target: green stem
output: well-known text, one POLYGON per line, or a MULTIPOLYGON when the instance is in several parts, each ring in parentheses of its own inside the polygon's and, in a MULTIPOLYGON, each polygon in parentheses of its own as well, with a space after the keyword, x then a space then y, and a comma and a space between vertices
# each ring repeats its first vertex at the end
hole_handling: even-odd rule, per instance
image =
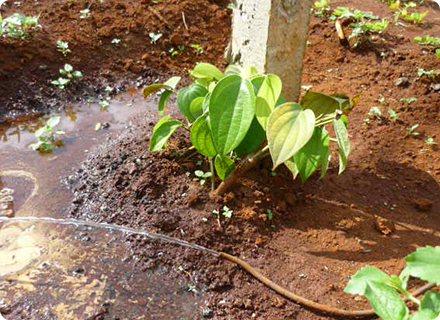
POLYGON ((215 189, 215 176, 214 167, 213 158, 209 158, 210 167, 211 173, 211 190, 214 191, 215 189))

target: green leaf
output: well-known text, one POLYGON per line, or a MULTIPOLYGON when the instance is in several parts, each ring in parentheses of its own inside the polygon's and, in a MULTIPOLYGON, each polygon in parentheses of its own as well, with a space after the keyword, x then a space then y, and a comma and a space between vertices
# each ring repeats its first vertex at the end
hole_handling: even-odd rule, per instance
POLYGON ((149 147, 149 151, 157 151, 161 150, 166 143, 169 138, 174 132, 177 128, 183 125, 180 121, 170 119, 170 117, 166 116, 158 121, 153 130, 152 136, 150 138, 149 147))
POLYGON ((375 281, 368 281, 365 291, 365 295, 376 314, 383 320, 403 320, 407 318, 409 312, 408 309, 396 290, 390 287, 385 284, 375 281))
POLYGON ((168 89, 163 92, 162 92, 158 105, 158 112, 159 116, 162 116, 163 113, 167 104, 167 103, 169 96, 174 92, 168 89))
POLYGON ((440 285, 440 246, 433 247, 431 246, 427 246, 423 248, 418 248, 417 250, 406 257, 407 264, 410 269, 410 273, 412 277, 417 277, 423 280, 436 283, 438 285, 440 285))
POLYGON ((209 121, 207 115, 203 115, 196 120, 191 127, 191 134, 190 136, 191 142, 198 152, 203 155, 210 158, 214 157, 217 153, 212 138, 211 131, 209 127, 209 121))
POLYGON ((64 69, 66 72, 71 72, 73 71, 73 67, 69 64, 65 64, 64 69))
POLYGON ((269 74, 265 76, 263 81, 258 91, 256 99, 256 106, 255 113, 257 118, 264 130, 267 124, 267 120, 275 106, 278 99, 281 93, 282 85, 281 79, 277 75, 269 74))
POLYGON ((298 176, 299 172, 297 167, 295 163, 294 163, 292 159, 291 159, 284 161, 284 165, 292 172, 293 178, 294 180, 298 176))
POLYGON ((334 114, 336 110, 343 110, 345 105, 349 102, 349 98, 345 99, 326 95, 321 93, 313 92, 308 91, 304 96, 301 101, 301 106, 305 109, 309 109, 314 112, 316 117, 334 114))
POLYGON ((209 80, 207 81, 212 81, 213 79, 218 80, 222 79, 224 77, 223 72, 221 72, 218 68, 211 64, 207 63, 198 63, 195 67, 190 73, 193 77, 198 78, 203 78, 209 80))
POLYGON ((199 84, 194 84, 180 90, 177 97, 177 104, 179 109, 191 123, 197 119, 191 114, 190 109, 191 102, 195 99, 199 97, 204 97, 208 94, 208 90, 203 86, 199 84))
POLYGON ((246 135, 240 144, 235 150, 238 156, 250 154, 256 150, 264 141, 266 137, 266 134, 264 130, 258 122, 255 116, 246 135))
POLYGON ((203 113, 203 104, 205 97, 200 97, 196 98, 191 102, 189 110, 190 114, 196 119, 202 115, 203 113))
POLYGON ((294 162, 296 165, 303 183, 313 174, 322 163, 328 161, 329 149, 329 139, 328 132, 322 127, 316 127, 312 136, 305 146, 298 151, 294 156, 294 162))
POLYGON ((142 92, 144 98, 146 98, 150 95, 157 92, 161 89, 164 88, 170 89, 172 88, 165 84, 153 84, 144 88, 142 92))
POLYGON ((410 271, 408 266, 405 266, 405 267, 401 272, 399 275, 400 280, 402 284, 402 286, 405 290, 407 287, 407 283, 409 279, 410 275, 410 271))
POLYGON ((347 163, 347 159, 350 152, 350 144, 347 130, 345 125, 341 119, 336 119, 336 117, 333 121, 333 126, 338 144, 339 164, 339 174, 341 174, 345 169, 347 163))
POLYGON ((409 320, 434 320, 437 318, 438 314, 436 314, 432 311, 427 309, 424 309, 410 315, 409 320))
POLYGON ((236 148, 242 141, 246 134, 253 120, 255 112, 255 96, 251 82, 236 75, 231 75, 220 80, 211 94, 209 105, 210 123, 214 143, 219 154, 225 155, 236 148))
POLYGON ((343 291, 347 293, 354 294, 365 295, 366 286, 368 281, 377 280, 375 281, 383 280, 387 280, 391 278, 388 275, 379 269, 375 267, 371 266, 365 266, 353 275, 343 291))
POLYGON ((267 130, 266 130, 270 153, 273 161, 273 170, 281 164, 295 155, 309 140, 313 134, 315 123, 315 116, 311 110, 303 110, 299 104, 293 103, 285 103, 274 110, 268 119, 267 130))
POLYGON ((57 125, 60 121, 60 116, 53 116, 55 117, 51 117, 47 122, 47 125, 51 128, 52 128, 57 125))
POLYGON ((240 75, 242 72, 243 68, 241 66, 233 64, 230 64, 226 69, 224 73, 225 76, 234 75, 240 75))
POLYGON ((181 78, 182 77, 176 76, 174 76, 167 80, 164 84, 165 85, 174 90, 179 82, 180 82, 181 78))
POLYGON ((217 174, 221 180, 223 180, 234 170, 235 166, 234 161, 228 157, 227 156, 217 155, 215 159, 215 167, 217 174))
POLYGON ((424 295, 421 301, 420 308, 421 309, 426 309, 431 310, 434 314, 439 315, 440 311, 440 292, 433 291, 429 291, 424 294, 424 295))
POLYGON ((36 129, 35 135, 36 137, 40 137, 41 136, 45 133, 49 131, 51 128, 47 125, 46 125, 42 127, 37 130, 36 129))

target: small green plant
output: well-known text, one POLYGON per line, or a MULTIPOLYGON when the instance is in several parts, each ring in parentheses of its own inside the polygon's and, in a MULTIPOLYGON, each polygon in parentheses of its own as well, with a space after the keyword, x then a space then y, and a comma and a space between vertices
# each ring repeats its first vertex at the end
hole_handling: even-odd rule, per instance
POLYGON ((57 141, 56 137, 59 135, 65 134, 65 132, 61 130, 54 131, 53 128, 58 124, 60 120, 60 116, 54 116, 47 120, 45 124, 34 133, 37 138, 37 142, 28 147, 35 151, 39 150, 45 153, 51 152, 57 145, 57 141))
POLYGON ((113 38, 111 41, 112 44, 119 44, 121 41, 121 39, 117 38, 113 38))
POLYGON ((42 27, 38 24, 39 16, 27 16, 17 13, 15 13, 5 18, 0 17, 0 36, 6 36, 11 38, 20 39, 25 39, 29 36, 29 32, 36 29, 42 27))
POLYGON ((397 112, 392 109, 388 109, 388 113, 389 117, 392 122, 396 122, 398 120, 398 116, 399 116, 397 112))
POLYGON ((201 55, 204 53, 204 49, 198 44, 193 44, 189 46, 194 49, 196 55, 200 56, 201 55))
POLYGON ((267 208, 266 214, 267 218, 269 221, 273 219, 273 214, 272 210, 268 209, 267 208))
MULTIPOLYGON (((166 116, 158 121, 150 138, 149 151, 160 151, 174 132, 181 126, 190 131, 190 141, 195 149, 209 160, 211 175, 211 187, 214 191, 215 174, 223 181, 213 193, 221 195, 234 184, 238 177, 257 164, 265 157, 270 155, 273 163, 272 172, 283 163, 292 172, 294 177, 300 176, 303 182, 307 179, 321 166, 321 177, 327 172, 330 154, 330 140, 338 143, 340 174, 345 169, 350 148, 346 126, 346 119, 345 111, 350 108, 350 100, 345 94, 335 94, 330 96, 310 91, 305 94, 300 103, 286 102, 281 93, 282 87, 281 79, 274 74, 262 75, 253 66, 243 67, 231 65, 223 72, 211 64, 199 63, 190 73, 195 82, 177 92, 177 106, 187 121, 182 122, 166 116), (335 138, 331 139, 325 125, 333 125, 335 138)), ((143 91, 144 98, 156 92, 161 91, 158 107, 159 115, 162 116, 169 97, 174 91, 181 77, 173 77, 164 83, 147 86, 143 91)))
POLYGON ((99 104, 101 109, 103 110, 107 109, 108 105, 109 107, 109 102, 106 100, 100 100, 98 104, 99 104))
POLYGON ((318 1, 315 1, 312 8, 312 12, 317 16, 319 17, 323 17, 330 13, 331 11, 329 4, 330 4, 330 0, 322 0, 318 1))
POLYGON ((369 302, 375 313, 383 320, 433 320, 438 319, 440 312, 440 293, 436 291, 427 291, 420 301, 407 290, 408 279, 412 277, 440 285, 440 272, 438 272, 440 265, 440 247, 427 246, 423 248, 419 248, 405 258, 407 265, 399 275, 389 275, 377 268, 372 266, 365 266, 352 276, 344 291, 351 294, 356 294, 364 296, 369 302), (399 293, 418 307, 417 311, 411 314, 408 308, 399 293))
POLYGON ((194 173, 197 178, 194 179, 196 179, 201 183, 199 184, 204 185, 206 181, 206 179, 212 177, 212 173, 210 172, 204 172, 200 170, 196 170, 194 173))
POLYGON ((437 144, 435 141, 432 137, 429 137, 425 139, 425 143, 429 145, 433 145, 437 144))
POLYGON ((69 49, 69 45, 68 42, 62 41, 60 40, 56 42, 57 50, 60 52, 65 56, 72 51, 69 49))
POLYGON ((440 49, 436 49, 435 54, 435 55, 439 60, 440 58, 440 49))
POLYGON ((72 80, 82 78, 83 76, 81 72, 79 71, 74 71, 72 66, 69 64, 65 64, 63 69, 58 70, 63 77, 60 77, 56 80, 52 80, 51 83, 52 84, 56 86, 60 89, 63 90, 72 80))
POLYGON ((150 32, 149 35, 150 39, 150 43, 155 44, 156 44, 158 40, 163 36, 161 35, 163 34, 159 33, 150 32))
POLYGON ((409 97, 411 98, 401 98, 400 101, 405 103, 409 105, 413 102, 416 102, 418 99, 414 97, 409 97))
POLYGON ((403 3, 403 7, 401 4, 399 0, 394 2, 389 6, 389 7, 396 10, 396 11, 394 15, 394 20, 396 24, 398 23, 398 19, 401 18, 408 21, 413 22, 417 24, 421 24, 422 23, 424 18, 429 12, 430 11, 421 12, 413 11, 409 8, 414 8, 418 5, 414 2, 403 3))
POLYGON ((428 36, 430 35, 426 35, 424 36, 417 36, 413 38, 413 41, 422 45, 439 46, 440 46, 440 38, 436 37, 428 36))
MULTIPOLYGON (((233 214, 233 210, 232 210, 226 206, 223 206, 221 214, 226 218, 231 218, 233 214)), ((221 213, 217 210, 213 210, 212 213, 216 215, 218 215, 221 213)))
POLYGON ((371 116, 375 117, 380 118, 382 117, 382 113, 379 107, 371 107, 368 113, 366 113, 370 116, 371 116))
POLYGON ((406 128, 406 136, 417 136, 421 134, 415 130, 419 127, 419 124, 415 124, 415 125, 406 128))
POLYGON ((91 10, 87 8, 83 10, 81 10, 79 11, 80 15, 80 19, 87 19, 91 17, 90 11, 91 10))

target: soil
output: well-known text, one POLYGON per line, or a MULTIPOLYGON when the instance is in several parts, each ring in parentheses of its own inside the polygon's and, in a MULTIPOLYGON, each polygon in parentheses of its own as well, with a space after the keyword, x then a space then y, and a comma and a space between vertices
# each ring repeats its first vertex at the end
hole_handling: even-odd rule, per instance
MULTIPOLYGON (((342 292, 351 275, 368 263, 396 275, 404 266, 404 257, 420 246, 438 245, 440 234, 440 152, 436 144, 430 145, 424 141, 429 137, 439 141, 440 96, 435 79, 418 78, 416 67, 431 70, 439 65, 431 49, 412 42, 414 36, 427 34, 440 37, 439 11, 435 4, 426 1, 422 8, 430 11, 422 25, 390 26, 383 35, 365 41, 356 48, 353 42, 341 44, 331 21, 313 15, 310 24, 309 43, 304 61, 303 84, 313 86, 310 90, 325 93, 343 92, 351 96, 362 91, 362 97, 349 116, 349 130, 352 147, 347 170, 339 176, 336 159, 332 162, 327 176, 319 181, 317 174, 305 183, 292 180, 290 172, 282 167, 272 174, 270 161, 266 160, 243 177, 231 191, 218 201, 210 200, 208 183, 202 185, 194 179, 194 170, 209 171, 204 159, 181 154, 189 146, 186 132, 179 130, 163 153, 148 153, 149 134, 154 124, 140 114, 122 135, 116 136, 96 150, 68 181, 74 192, 70 216, 121 224, 162 233, 242 258, 279 284, 307 298, 344 309, 370 308, 365 300, 342 292), (218 217, 211 212, 226 205, 234 212, 231 218, 218 217), (372 106, 380 107, 383 116, 367 115, 372 106), (388 108, 399 113, 396 122, 389 119, 388 108), (409 135, 407 128, 416 124, 419 135, 409 135), (408 104, 400 100, 416 96, 417 101, 408 104), (396 80, 403 77, 405 85, 396 85, 396 80), (268 219, 268 209, 274 215, 268 219)), ((228 41, 230 17, 225 3, 204 1, 151 1, 131 2, 114 0, 102 3, 43 1, 32 8, 23 3, 21 9, 29 13, 41 12, 44 38, 37 32, 28 43, 0 40, 1 96, 16 101, 5 81, 12 81, 13 88, 38 78, 50 79, 64 60, 52 45, 60 36, 71 44, 73 65, 84 72, 92 83, 94 75, 101 74, 111 83, 123 73, 132 72, 132 78, 155 79, 171 73, 182 74, 199 59, 221 65, 224 46, 228 41), (180 54, 173 59, 167 53, 179 36, 184 44, 200 43, 205 51, 202 56, 180 54), (78 20, 78 11, 89 4, 93 13, 91 20, 78 20), (165 34, 155 46, 149 43, 148 35, 151 31, 165 34), (15 49, 24 54, 39 47, 34 58, 21 61, 15 49), (110 42, 114 37, 121 38, 123 46, 115 48, 110 42), (49 71, 37 71, 42 61, 49 65, 49 71), (186 15, 187 30, 182 19, 182 11, 186 15)), ((151 241, 142 237, 128 236, 126 241, 137 257, 139 270, 153 270, 179 262, 197 283, 197 288, 206 294, 208 304, 198 312, 197 318, 228 319, 333 319, 318 312, 304 308, 277 295, 237 266, 200 251, 151 241)), ((371 0, 333 1, 332 6, 342 5, 367 11, 392 19, 392 11, 383 3, 371 0)), ((6 111, 22 109, 13 104, 6 107, 6 111)), ((29 86, 23 97, 36 92, 29 86)), ((344 31, 348 34, 350 27, 343 22, 344 31)))

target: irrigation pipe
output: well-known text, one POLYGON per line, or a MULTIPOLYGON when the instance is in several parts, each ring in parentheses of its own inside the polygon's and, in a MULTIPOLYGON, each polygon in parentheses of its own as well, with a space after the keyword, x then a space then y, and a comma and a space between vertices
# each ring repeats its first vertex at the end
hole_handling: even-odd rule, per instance
MULTIPOLYGON (((293 301, 306 307, 328 315, 356 318, 365 317, 371 317, 376 316, 375 312, 371 309, 361 310, 346 310, 337 308, 319 303, 313 301, 298 295, 278 285, 266 277, 245 261, 224 252, 220 252, 197 245, 191 244, 185 241, 160 234, 153 233, 146 231, 141 231, 128 227, 118 225, 71 219, 58 219, 43 217, 16 217, 12 218, 0 217, 0 222, 40 222, 67 225, 81 225, 98 228, 102 228, 116 230, 128 233, 139 234, 144 235, 152 239, 160 240, 175 243, 192 248, 201 250, 234 263, 238 265, 262 283, 279 294, 293 301)), ((415 297, 422 294, 435 286, 435 283, 429 283, 410 293, 415 297)))

